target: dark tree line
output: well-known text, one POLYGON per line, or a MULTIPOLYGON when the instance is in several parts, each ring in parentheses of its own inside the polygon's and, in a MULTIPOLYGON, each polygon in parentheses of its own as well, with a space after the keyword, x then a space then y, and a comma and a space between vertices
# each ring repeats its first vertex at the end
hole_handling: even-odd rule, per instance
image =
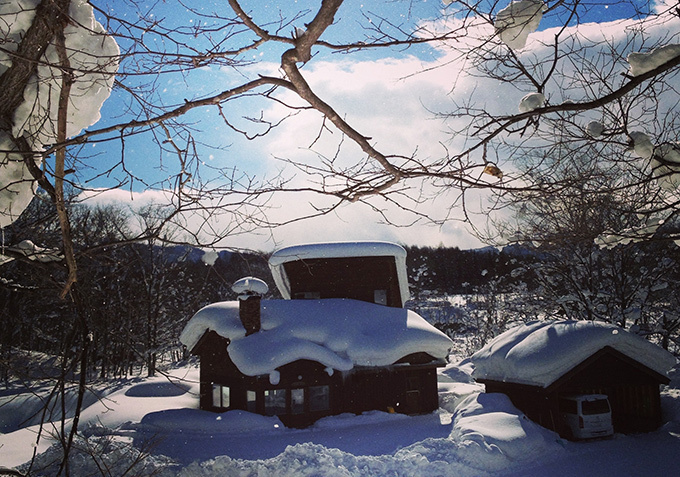
POLYGON ((649 242, 635 242, 606 247, 599 246, 591 240, 569 240, 564 235, 561 241, 547 241, 538 245, 513 245, 500 249, 460 250, 456 248, 409 248, 407 260, 415 309, 449 334, 469 333, 476 336, 479 345, 503 331, 514 322, 538 319, 564 319, 604 321, 615 324, 641 334, 674 352, 680 351, 680 314, 678 310, 680 291, 680 249, 673 240, 660 240, 649 242), (448 295, 465 295, 465 310, 442 298, 448 295))
MULTIPOLYGON (((504 277, 507 286, 520 279, 511 275, 521 266, 528 266, 540 260, 541 252, 530 247, 512 246, 499 249, 492 247, 473 250, 461 250, 457 247, 407 247, 407 264, 412 292, 416 297, 425 292, 429 294, 461 294, 470 293, 494 280, 504 277)), ((537 283, 530 277, 524 277, 534 288, 537 283)))
MULTIPOLYGON (((407 247, 407 264, 412 296, 416 301, 440 298, 449 295, 469 295, 469 307, 484 315, 482 329, 471 330, 449 320, 460 316, 448 303, 429 303, 423 313, 454 332, 475 331, 494 334, 511 321, 538 317, 604 320, 628 327, 635 325, 658 337, 666 347, 678 336, 677 293, 680 284, 680 249, 672 242, 622 244, 612 248, 572 249, 563 244, 515 245, 499 249, 461 250, 455 247, 407 247)), ((153 240, 125 241, 130 234, 130 213, 116 206, 90 207, 75 205, 72 209, 83 305, 87 313, 90 344, 89 379, 108 379, 142 373, 153 375, 161 361, 177 360, 184 357, 177 338, 186 322, 202 305, 235 298, 230 286, 242 276, 257 276, 269 282, 272 296, 277 296, 264 253, 220 252, 214 261, 204 261, 204 251, 192 247, 160 245, 153 240)), ((3 266, 3 279, 0 283, 0 344, 5 379, 9 371, 12 356, 21 350, 58 356, 68 352, 68 344, 73 342, 74 309, 72 303, 60 299, 58 292, 65 270, 56 264, 17 259, 3 266)), ((7 233, 30 233, 43 248, 58 247, 59 235, 56 220, 38 200, 7 233)), ((142 211, 142 218, 149 220, 150 211, 142 211)))
MULTIPOLYGON (((179 359, 182 355, 177 339, 185 323, 200 307, 212 302, 233 298, 231 283, 246 275, 269 276, 266 259, 262 254, 221 252, 214 262, 206 263, 201 259, 204 251, 184 246, 163 246, 152 240, 126 242, 130 218, 122 208, 73 206, 75 250, 79 260, 79 284, 82 304, 88 321, 89 344, 88 377, 93 378, 123 377, 143 370, 152 376, 161 359, 179 359)), ((33 351, 57 356, 67 352, 73 337, 76 310, 70 302, 60 299, 58 291, 65 269, 55 263, 16 259, 4 265, 0 290, 0 346, 5 378, 11 366, 12 355, 20 351, 33 351)), ((13 225, 9 232, 23 233, 26 228, 39 228, 42 232, 31 235, 45 249, 59 249, 54 216, 45 213, 40 201, 36 201, 29 214, 13 225)))

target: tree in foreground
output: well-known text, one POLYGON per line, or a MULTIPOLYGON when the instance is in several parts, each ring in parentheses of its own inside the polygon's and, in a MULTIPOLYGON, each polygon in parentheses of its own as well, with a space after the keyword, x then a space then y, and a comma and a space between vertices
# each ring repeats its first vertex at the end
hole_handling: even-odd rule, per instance
MULTIPOLYGON (((91 314, 79 290, 78 255, 74 249, 65 190, 71 187, 77 199, 108 189, 155 191, 168 206, 161 216, 136 232, 135 241, 166 239, 165 226, 182 232, 169 241, 213 245, 230 236, 334 211, 347 203, 363 203, 390 221, 389 208, 413 213, 413 220, 445 224, 457 209, 472 223, 473 212, 491 212, 500 201, 479 210, 471 205, 480 190, 558 198, 571 186, 554 169, 571 157, 561 154, 558 145, 569 143, 572 151, 599 146, 613 153, 601 155, 601 169, 609 171, 616 180, 586 193, 605 196, 611 192, 638 199, 628 205, 643 221, 631 229, 607 231, 610 237, 642 237, 655 234, 661 222, 674 215, 678 205, 677 87, 680 58, 680 19, 674 2, 658 2, 644 11, 631 1, 629 18, 619 21, 615 36, 581 22, 596 5, 575 1, 445 2, 424 20, 412 13, 421 6, 404 0, 372 11, 342 0, 322 0, 308 10, 285 6, 276 10, 233 0, 210 5, 188 6, 158 2, 148 6, 133 1, 25 0, 0 5, 2 43, 0 58, 0 223, 10 240, 2 256, 26 261, 46 255, 37 248, 14 247, 27 238, 12 235, 12 224, 30 202, 37 185, 45 192, 58 219, 62 244, 56 257, 65 271, 53 274, 61 295, 76 310, 72 338, 78 351, 64 367, 87 369, 91 314), (318 92, 324 88, 314 81, 314 65, 339 55, 344 60, 365 55, 397 54, 428 47, 441 56, 436 68, 462 65, 446 86, 453 94, 464 90, 466 99, 435 111, 451 135, 435 149, 427 145, 394 146, 389 135, 374 135, 357 117, 318 92), (275 154, 282 167, 276 174, 264 174, 237 153, 235 161, 214 165, 209 158, 241 137, 245 143, 266 144, 288 125, 309 133, 297 146, 309 152, 300 156, 283 150, 275 154), (304 197, 312 204, 281 219, 271 218, 279 199, 293 194, 304 197), (110 93, 117 107, 100 120, 98 111, 110 93), (518 101, 485 101, 480 93, 491 90, 518 101), (433 199, 447 203, 437 215, 422 210, 433 199), (212 88, 199 87, 219 69, 221 81, 212 88), (531 160, 529 169, 515 165, 531 160)), ((66 455, 77 426, 63 441, 66 455)), ((81 373, 79 404, 86 386, 81 373)))

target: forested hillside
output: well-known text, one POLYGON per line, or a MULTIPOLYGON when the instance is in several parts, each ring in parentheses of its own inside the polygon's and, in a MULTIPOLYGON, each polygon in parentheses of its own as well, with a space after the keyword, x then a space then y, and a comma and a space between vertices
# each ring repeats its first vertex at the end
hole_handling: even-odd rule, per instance
MULTIPOLYGON (((412 299, 408 305, 451 336, 467 336, 470 350, 480 346, 515 322, 552 317, 601 320, 639 327, 673 350, 679 324, 677 303, 679 276, 677 264, 678 247, 673 244, 638 245, 593 251, 588 257, 588 266, 574 257, 566 261, 563 250, 520 246, 468 250, 446 247, 408 247, 407 263, 412 299)), ((187 320, 200 308, 209 303, 236 298, 230 286, 242 276, 257 276, 270 283, 270 297, 278 297, 267 264, 267 254, 252 252, 214 252, 177 245, 165 247, 152 241, 126 243, 111 233, 111 210, 88 210, 88 227, 79 232, 82 303, 89 319, 89 374, 93 379, 126 376, 132 374, 153 374, 160 362, 183 358, 177 338, 187 320)), ((0 287, 0 342, 5 379, 19 349, 60 356, 72 346, 76 312, 70 303, 60 298, 58 284, 64 270, 55 264, 18 259, 3 265, 0 287)), ((49 242, 49 234, 40 237, 49 242)))

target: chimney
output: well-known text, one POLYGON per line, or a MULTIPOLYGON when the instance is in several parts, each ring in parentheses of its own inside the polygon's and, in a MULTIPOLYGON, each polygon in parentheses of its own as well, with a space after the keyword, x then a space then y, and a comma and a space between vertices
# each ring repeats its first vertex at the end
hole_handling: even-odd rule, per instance
POLYGON ((257 278, 251 277, 245 277, 235 282, 232 286, 232 290, 238 294, 240 319, 246 331, 246 336, 258 332, 261 327, 261 297, 268 292, 268 287, 265 282, 257 278))

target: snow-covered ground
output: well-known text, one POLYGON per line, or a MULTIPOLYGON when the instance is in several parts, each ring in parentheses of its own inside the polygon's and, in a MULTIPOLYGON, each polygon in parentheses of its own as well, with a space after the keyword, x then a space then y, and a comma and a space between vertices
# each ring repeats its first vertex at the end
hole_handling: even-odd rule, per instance
MULTIPOLYGON (((673 380, 662 395, 666 423, 656 432, 636 435, 615 435, 612 439, 577 443, 565 441, 525 418, 503 395, 480 393, 481 387, 470 379, 469 369, 451 366, 440 371, 440 411, 429 415, 416 416, 371 412, 359 416, 343 415, 326 418, 307 429, 286 429, 276 417, 265 417, 238 411, 216 414, 198 410, 198 369, 194 364, 172 369, 167 376, 119 382, 99 391, 101 399, 91 399, 81 418, 82 438, 77 439, 71 470, 73 475, 98 475, 103 471, 109 475, 121 475, 140 456, 132 475, 197 476, 253 475, 272 476, 314 475, 335 476, 465 476, 632 475, 641 476, 674 475, 680 454, 680 378, 673 380)), ((36 408, 36 395, 7 391, 0 392, 0 422, 5 433, 0 436, 0 466, 19 466, 31 458, 34 450, 39 453, 30 475, 54 475, 58 448, 49 449, 48 439, 35 444, 36 421, 29 418, 36 408)))

